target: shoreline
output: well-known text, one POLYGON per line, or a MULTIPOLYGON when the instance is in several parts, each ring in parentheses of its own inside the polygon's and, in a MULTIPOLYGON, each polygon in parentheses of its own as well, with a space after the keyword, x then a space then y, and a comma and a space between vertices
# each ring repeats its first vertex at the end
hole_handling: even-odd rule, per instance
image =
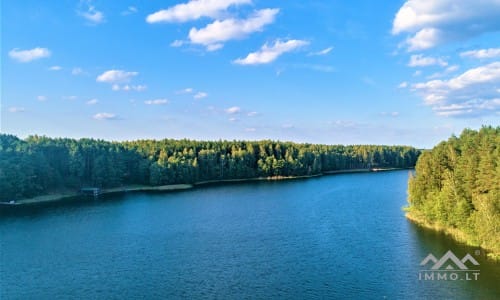
MULTIPOLYGON (((177 184, 157 186, 137 185, 131 185, 112 188, 102 189, 99 195, 106 195, 131 192, 165 192, 186 190, 195 188, 198 186, 228 183, 238 183, 264 181, 298 180, 338 174, 359 173, 381 172, 390 171, 405 170, 409 168, 370 168, 368 169, 350 169, 327 171, 317 174, 312 175, 290 176, 274 176, 249 178, 233 179, 211 180, 197 182, 190 184, 177 184)), ((64 201, 65 199, 81 196, 81 193, 77 192, 69 192, 64 193, 57 193, 38 196, 31 198, 17 200, 13 203, 5 202, 0 202, 0 207, 11 206, 21 206, 64 201)))
POLYGON ((458 229, 453 228, 449 228, 438 224, 430 223, 427 221, 411 212, 407 211, 405 214, 406 219, 411 222, 417 225, 426 229, 445 234, 452 238, 453 240, 471 247, 477 247, 483 250, 486 254, 486 258, 496 261, 500 261, 500 253, 496 252, 492 249, 485 248, 477 244, 473 243, 468 239, 467 234, 462 231, 458 229))

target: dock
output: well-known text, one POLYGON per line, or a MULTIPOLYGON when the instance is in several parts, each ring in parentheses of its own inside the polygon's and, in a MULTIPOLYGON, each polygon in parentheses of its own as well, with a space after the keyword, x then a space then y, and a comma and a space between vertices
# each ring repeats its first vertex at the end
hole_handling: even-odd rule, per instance
POLYGON ((101 194, 101 190, 100 188, 92 187, 87 187, 85 188, 81 188, 80 190, 80 194, 84 195, 88 195, 96 197, 101 194))

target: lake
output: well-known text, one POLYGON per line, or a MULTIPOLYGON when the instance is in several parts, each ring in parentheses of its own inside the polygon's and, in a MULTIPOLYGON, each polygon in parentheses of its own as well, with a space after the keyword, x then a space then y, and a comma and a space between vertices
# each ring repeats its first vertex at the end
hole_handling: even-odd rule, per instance
POLYGON ((500 294, 500 264, 485 260, 482 251, 455 242, 442 234, 419 228, 405 219, 402 207, 406 205, 408 171, 333 175, 310 179, 273 182, 256 182, 209 186, 181 192, 159 193, 134 193, 103 197, 99 199, 77 199, 64 203, 2 208, 0 215, 0 299, 137 299, 203 299, 207 298, 230 299, 320 299, 324 298, 343 299, 497 299, 500 294), (431 252, 438 259, 450 249, 460 259, 469 253, 477 260, 480 274, 476 280, 419 280, 420 262, 431 252))

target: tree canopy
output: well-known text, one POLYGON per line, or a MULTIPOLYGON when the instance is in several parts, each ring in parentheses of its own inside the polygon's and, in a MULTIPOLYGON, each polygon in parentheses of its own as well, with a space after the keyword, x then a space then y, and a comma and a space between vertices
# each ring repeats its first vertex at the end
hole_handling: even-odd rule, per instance
POLYGON ((135 184, 156 186, 161 185, 184 183, 193 183, 210 180, 237 179, 276 176, 295 176, 314 175, 329 171, 349 169, 384 167, 406 168, 414 166, 420 151, 412 147, 398 146, 357 145, 351 146, 303 144, 272 141, 234 141, 150 140, 142 140, 126 142, 110 142, 102 140, 86 139, 50 138, 42 136, 31 136, 24 140, 11 135, 2 134, 0 138, 0 201, 6 201, 46 194, 51 192, 73 190, 86 186, 106 188, 135 184))
POLYGON ((442 142, 430 151, 424 153, 420 156, 416 165, 416 175, 409 180, 409 214, 428 223, 448 228, 457 229, 466 236, 467 241, 500 254, 500 127, 484 127, 478 131, 465 129, 459 137, 452 136, 448 141, 442 142))

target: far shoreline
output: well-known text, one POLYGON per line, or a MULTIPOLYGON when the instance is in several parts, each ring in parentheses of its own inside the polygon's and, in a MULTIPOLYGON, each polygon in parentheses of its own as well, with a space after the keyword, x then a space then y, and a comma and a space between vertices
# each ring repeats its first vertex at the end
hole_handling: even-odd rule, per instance
MULTIPOLYGON (((169 192, 193 189, 199 186, 229 183, 239 183, 264 181, 298 180, 338 174, 359 173, 384 172, 390 171, 409 170, 414 168, 369 168, 367 169, 350 169, 326 171, 319 174, 296 176, 276 176, 234 179, 211 180, 197 182, 190 184, 177 184, 157 186, 137 185, 132 185, 110 188, 101 189, 99 195, 105 195, 118 194, 130 192, 169 192)), ((12 203, 6 202, 0 202, 0 207, 11 206, 22 206, 47 203, 62 202, 67 199, 82 196, 82 194, 78 192, 70 192, 68 193, 58 193, 38 196, 31 198, 16 200, 12 203)), ((93 196, 85 196, 89 198, 93 196)))

